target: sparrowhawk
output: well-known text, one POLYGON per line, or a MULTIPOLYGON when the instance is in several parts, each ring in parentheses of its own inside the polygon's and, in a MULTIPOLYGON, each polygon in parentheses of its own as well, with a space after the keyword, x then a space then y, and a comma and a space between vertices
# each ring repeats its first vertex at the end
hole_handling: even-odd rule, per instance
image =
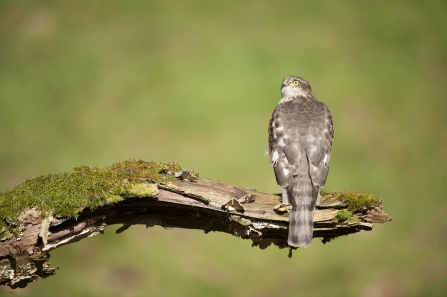
POLYGON ((313 212, 320 199, 319 189, 325 185, 329 169, 332 145, 334 134, 332 117, 328 108, 324 103, 317 101, 313 94, 309 83, 300 77, 288 75, 284 79, 281 88, 282 98, 273 112, 268 127, 269 138, 266 147, 266 153, 270 158, 270 164, 273 165, 277 183, 282 187, 282 203, 291 205, 289 220, 288 245, 292 247, 306 247, 310 245, 313 235, 313 212))

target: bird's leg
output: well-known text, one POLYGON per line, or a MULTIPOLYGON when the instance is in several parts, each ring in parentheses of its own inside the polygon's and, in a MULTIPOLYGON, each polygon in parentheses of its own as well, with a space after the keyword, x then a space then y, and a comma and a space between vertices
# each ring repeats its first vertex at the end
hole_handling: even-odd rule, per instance
POLYGON ((321 201, 322 196, 321 195, 318 191, 317 201, 316 199, 316 204, 315 205, 319 206, 321 201))
POLYGON ((289 204, 288 196, 287 192, 287 188, 282 188, 282 203, 285 204, 289 204))
POLYGON ((281 213, 287 212, 292 206, 289 202, 286 188, 283 188, 282 191, 282 203, 278 204, 274 206, 274 211, 281 213))

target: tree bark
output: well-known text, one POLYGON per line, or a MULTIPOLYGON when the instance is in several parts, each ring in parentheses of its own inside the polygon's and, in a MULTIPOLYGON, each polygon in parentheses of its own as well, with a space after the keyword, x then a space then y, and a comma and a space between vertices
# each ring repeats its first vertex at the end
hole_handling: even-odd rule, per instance
MULTIPOLYGON (((244 239, 250 239, 253 245, 264 249, 273 244, 281 248, 287 248, 288 219, 287 206, 282 206, 275 210, 275 205, 279 204, 281 199, 279 195, 264 193, 193 176, 184 171, 179 181, 154 184, 147 180, 123 195, 124 200, 113 204, 103 206, 93 210, 85 209, 79 213, 77 219, 64 217, 52 216, 45 218, 39 210, 31 209, 22 214, 15 223, 19 228, 17 232, 0 240, 0 284, 7 285, 13 288, 24 287, 30 282, 53 275, 58 268, 51 268, 49 263, 50 251, 60 247, 103 232, 106 227, 113 224, 123 224, 116 232, 122 232, 133 225, 142 224, 149 227, 156 225, 173 228, 200 229, 206 232, 215 231, 228 233, 244 239)), ((354 211, 350 220, 339 216, 341 210, 346 210, 350 207, 343 199, 343 195, 334 195, 330 193, 323 197, 321 203, 314 212, 314 237, 321 237, 324 243, 338 236, 372 230, 373 223, 389 221, 390 217, 382 211, 380 204, 354 211)))

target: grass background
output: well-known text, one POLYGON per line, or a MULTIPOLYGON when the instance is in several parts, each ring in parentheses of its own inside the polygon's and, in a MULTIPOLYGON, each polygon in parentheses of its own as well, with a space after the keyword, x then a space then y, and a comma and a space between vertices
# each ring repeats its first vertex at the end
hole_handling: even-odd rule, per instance
POLYGON ((393 222, 375 226, 374 231, 337 239, 325 246, 316 239, 310 248, 296 251, 292 259, 287 259, 287 250, 251 248, 250 243, 224 234, 205 234, 201 231, 135 227, 118 236, 110 226, 104 236, 97 236, 52 252, 51 265, 62 267, 54 277, 36 282, 21 291, 0 287, 0 296, 214 296, 445 296, 447 292, 446 220, 447 110, 447 4, 443 1, 399 1, 370 3, 361 1, 113 1, 23 1, 1 0, 0 5, 0 191, 5 191, 33 176, 68 171, 79 165, 102 166, 126 159, 179 161, 184 167, 200 171, 201 176, 269 192, 278 192, 272 169, 263 155, 269 117, 280 98, 279 88, 285 74, 300 75, 310 82, 317 98, 329 106, 334 118, 335 138, 327 190, 365 190, 383 198, 384 209, 392 215, 393 222))

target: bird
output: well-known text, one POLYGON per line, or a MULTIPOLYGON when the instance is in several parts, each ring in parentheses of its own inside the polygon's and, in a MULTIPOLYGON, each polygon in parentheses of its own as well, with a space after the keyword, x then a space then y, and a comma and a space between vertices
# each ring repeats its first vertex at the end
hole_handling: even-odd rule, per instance
POLYGON ((320 202, 321 197, 319 191, 325 185, 329 170, 332 145, 334 137, 333 121, 329 108, 322 102, 317 101, 308 82, 299 76, 286 75, 280 88, 282 97, 271 116, 268 128, 268 139, 265 149, 265 153, 269 158, 269 162, 273 167, 277 183, 282 189, 282 203, 289 206, 289 226, 287 244, 292 248, 308 247, 311 243, 313 235, 313 211, 320 202))

